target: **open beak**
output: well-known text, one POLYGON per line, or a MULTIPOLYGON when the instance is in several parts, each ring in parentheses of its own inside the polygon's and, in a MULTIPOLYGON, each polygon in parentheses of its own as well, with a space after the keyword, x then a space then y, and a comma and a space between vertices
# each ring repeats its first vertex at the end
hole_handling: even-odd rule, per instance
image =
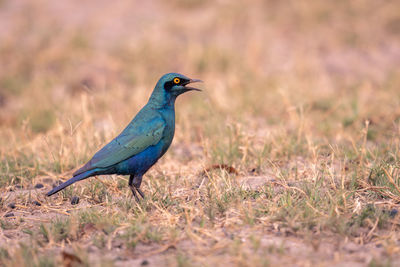
POLYGON ((184 85, 186 90, 188 91, 190 90, 201 91, 203 91, 197 88, 186 86, 188 84, 199 82, 203 82, 202 80, 196 79, 191 79, 184 85))

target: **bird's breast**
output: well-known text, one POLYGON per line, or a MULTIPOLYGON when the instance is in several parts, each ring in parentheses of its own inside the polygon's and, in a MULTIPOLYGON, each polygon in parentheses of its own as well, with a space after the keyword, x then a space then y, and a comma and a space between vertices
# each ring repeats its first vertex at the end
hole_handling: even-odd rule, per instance
POLYGON ((165 128, 163 132, 163 136, 161 141, 163 142, 163 154, 167 150, 172 142, 174 136, 175 130, 175 114, 174 109, 165 109, 160 112, 160 113, 164 120, 165 120, 166 124, 165 128))

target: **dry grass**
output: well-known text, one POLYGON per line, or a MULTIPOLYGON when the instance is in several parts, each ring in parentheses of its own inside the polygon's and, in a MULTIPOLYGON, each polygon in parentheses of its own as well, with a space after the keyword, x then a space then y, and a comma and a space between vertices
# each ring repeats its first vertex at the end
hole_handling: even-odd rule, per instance
POLYGON ((0 5, 0 189, 0 264, 8 266, 104 265, 109 266, 169 265, 174 266, 219 266, 225 264, 241 266, 314 265, 386 266, 399 265, 400 141, 400 7, 396 1, 216 1, 181 0, 136 2, 82 1, 15 1, 1 0, 0 5), (57 181, 66 179, 98 149, 117 134, 144 104, 158 78, 164 73, 175 71, 206 81, 203 93, 186 95, 178 98, 176 135, 171 149, 144 178, 143 189, 148 198, 138 205, 131 197, 125 177, 104 176, 81 182, 50 198, 43 196, 57 181), (81 198, 78 205, 69 204, 74 196, 81 198))

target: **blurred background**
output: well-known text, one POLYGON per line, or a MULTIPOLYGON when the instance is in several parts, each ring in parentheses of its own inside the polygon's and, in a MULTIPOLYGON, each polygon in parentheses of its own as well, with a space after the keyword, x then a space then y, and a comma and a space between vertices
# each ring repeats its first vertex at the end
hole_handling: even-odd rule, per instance
MULTIPOLYGON (((188 145, 198 142, 200 148, 208 145, 211 149, 211 161, 234 161, 234 156, 219 154, 224 148, 222 144, 241 140, 228 138, 230 133, 245 131, 255 148, 259 144, 261 150, 268 146, 268 136, 289 136, 305 142, 347 144, 358 138, 365 125, 365 120, 369 120, 368 140, 372 142, 378 137, 388 140, 397 134, 400 115, 400 6, 398 1, 258 1, 207 1, 193 0, 153 1, 56 1, 0 0, 0 150, 3 163, 19 165, 23 158, 29 170, 36 169, 59 172, 74 167, 122 129, 145 103, 158 79, 166 72, 179 72, 205 81, 203 93, 186 95, 177 100, 177 143, 188 145), (60 165, 54 170, 55 161, 60 165)), ((281 152, 269 149, 272 158, 281 152)), ((239 145, 240 159, 244 157, 239 145)))
POLYGON ((60 266, 54 257, 75 258, 60 251, 72 248, 82 260, 89 257, 107 267, 105 258, 131 266, 126 260, 136 260, 137 265, 157 264, 157 259, 171 258, 171 266, 205 265, 218 266, 227 261, 228 266, 274 266, 289 262, 297 266, 336 265, 343 262, 349 266, 383 266, 396 265, 399 250, 400 156, 400 0, 279 1, 275 0, 152 0, 142 1, 76 0, 62 1, 40 0, 0 0, 0 244, 0 264, 12 266, 60 266), (142 188, 148 198, 137 206, 127 186, 126 177, 116 176, 89 179, 79 183, 48 199, 44 194, 84 163, 100 148, 119 133, 146 102, 159 78, 169 71, 204 80, 203 92, 192 92, 179 97, 176 103, 177 114, 175 139, 169 151, 144 177, 142 188))

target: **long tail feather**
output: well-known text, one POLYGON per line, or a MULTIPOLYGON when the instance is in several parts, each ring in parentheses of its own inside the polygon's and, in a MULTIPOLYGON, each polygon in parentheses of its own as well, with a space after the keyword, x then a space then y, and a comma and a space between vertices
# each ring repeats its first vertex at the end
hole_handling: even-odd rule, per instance
POLYGON ((94 171, 94 170, 90 171, 87 171, 78 175, 73 177, 60 185, 54 188, 47 193, 47 196, 50 196, 56 193, 72 184, 76 182, 87 178, 93 175, 94 171))

